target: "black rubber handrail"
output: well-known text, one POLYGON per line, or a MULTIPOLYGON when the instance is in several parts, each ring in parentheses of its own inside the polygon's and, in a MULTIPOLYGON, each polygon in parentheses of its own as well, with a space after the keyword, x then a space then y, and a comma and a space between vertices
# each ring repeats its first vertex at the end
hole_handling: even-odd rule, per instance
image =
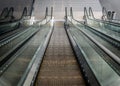
POLYGON ((103 18, 108 19, 107 11, 105 7, 103 7, 102 10, 102 19, 105 19, 103 18))
POLYGON ((6 9, 6 13, 4 19, 1 20, 3 20, 8 19, 6 18, 11 17, 12 19, 13 15, 14 9, 12 6, 8 11, 8 13, 6 9))
MULTIPOLYGON (((47 6, 45 11, 45 15, 44 18, 42 20, 37 22, 38 23, 41 22, 46 19, 48 15, 48 7, 47 6)), ((53 7, 51 7, 51 15, 50 15, 51 17, 53 16, 53 7)), ((52 19, 52 18, 51 19, 52 19)))
POLYGON ((13 21, 19 21, 23 19, 23 18, 29 16, 27 15, 28 11, 27 13, 27 7, 24 7, 23 11, 20 18, 16 20, 13 21))
POLYGON ((91 7, 89 7, 89 16, 93 18, 94 20, 95 18, 91 7))
POLYGON ((67 21, 68 17, 67 19, 68 12, 67 11, 67 7, 65 7, 65 18, 67 21))
POLYGON ((23 12, 20 19, 18 20, 24 19, 22 18, 26 17, 28 12, 27 11, 27 7, 24 7, 23 12))
POLYGON ((15 17, 13 16, 14 8, 12 6, 8 11, 4 19, 3 18, 0 22, 1 25, 5 23, 12 22, 13 21, 15 17))
POLYGON ((48 7, 46 7, 45 15, 45 19, 48 15, 48 7))
POLYGON ((51 7, 51 20, 53 16, 53 7, 51 7))
POLYGON ((84 7, 84 16, 83 17, 84 19, 89 18, 88 12, 86 7, 84 7))
POLYGON ((7 17, 13 17, 14 9, 15 8, 11 7, 8 12, 7 17))
POLYGON ((30 18, 31 18, 33 10, 34 10, 34 6, 35 0, 32 0, 30 12, 30 18))
POLYGON ((14 9, 15 8, 11 7, 8 12, 6 18, 4 20, 8 18, 9 18, 11 19, 1 22, 0 23, 2 25, 15 22, 19 22, 21 20, 25 17, 27 16, 27 7, 24 7, 21 17, 19 19, 15 19, 15 17, 13 13, 14 13, 14 9))
POLYGON ((6 18, 6 17, 8 13, 8 7, 7 7, 3 9, 0 15, 0 20, 1 20, 5 18, 6 18))
POLYGON ((73 19, 73 10, 71 6, 70 9, 70 15, 73 19))

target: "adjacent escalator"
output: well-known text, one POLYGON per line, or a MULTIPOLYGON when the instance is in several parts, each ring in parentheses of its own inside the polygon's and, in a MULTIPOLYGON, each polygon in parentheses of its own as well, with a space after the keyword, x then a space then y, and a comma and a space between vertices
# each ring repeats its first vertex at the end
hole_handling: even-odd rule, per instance
MULTIPOLYGON (((76 52, 78 55, 79 63, 80 63, 84 70, 83 70, 86 75, 87 79, 88 77, 89 83, 93 86, 119 86, 120 78, 120 70, 119 63, 120 59, 119 56, 120 56, 118 52, 120 52, 117 48, 112 45, 111 44, 109 41, 107 41, 100 36, 104 36, 104 34, 100 35, 99 31, 98 33, 96 28, 96 30, 92 30, 94 29, 87 25, 82 23, 82 22, 77 21, 73 18, 68 16, 67 29, 66 29, 70 37, 73 42, 75 47, 78 46, 78 50, 77 48, 76 52), (94 81, 91 77, 91 75, 92 73, 94 77, 94 81), (96 84, 95 85, 95 81, 96 79, 98 83, 96 84), (79 57, 79 56, 81 56, 82 54, 83 58, 79 57), (88 66, 90 68, 87 68, 87 64, 88 66), (92 71, 91 72, 91 73, 88 72, 92 71), (81 51, 81 55, 80 53, 81 51)), ((105 36, 106 38, 108 37, 106 36, 105 36)), ((96 24, 95 26, 97 26, 96 24)))
POLYGON ((7 54, 3 55, 4 56, 8 56, 8 58, 2 58, 2 54, 0 59, 7 59, 5 60, 4 60, 4 64, 1 64, 0 71, 0 85, 3 86, 22 86, 27 76, 29 71, 30 71, 30 67, 36 62, 33 62, 37 59, 36 54, 39 50, 41 56, 41 58, 44 53, 45 45, 44 45, 46 40, 48 40, 50 36, 48 35, 52 33, 53 26, 51 26, 51 21, 50 23, 51 18, 51 16, 48 21, 44 20, 40 22, 36 23, 30 27, 19 34, 13 38, 12 39, 9 43, 5 44, 5 46, 2 46, 3 48, 1 52, 1 55, 3 52, 7 54), (11 55, 7 55, 9 52, 10 51, 11 53, 11 51, 16 48, 18 49, 14 51, 13 52, 11 55), (8 49, 8 52, 6 52, 4 51, 8 49), (21 44, 23 41, 24 43, 21 45, 21 44), (19 46, 19 42, 20 44, 21 46, 19 46))

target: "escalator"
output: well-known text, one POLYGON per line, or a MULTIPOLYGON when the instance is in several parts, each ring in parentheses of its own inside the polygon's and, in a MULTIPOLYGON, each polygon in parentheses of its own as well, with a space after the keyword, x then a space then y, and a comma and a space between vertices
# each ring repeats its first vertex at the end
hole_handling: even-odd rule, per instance
MULTIPOLYGON (((39 58, 35 57, 38 55, 35 55, 39 52, 42 53, 38 56, 41 56, 41 59, 44 53, 44 50, 46 46, 46 40, 47 42, 49 38, 51 33, 52 33, 52 28, 53 28, 50 23, 50 19, 51 21, 50 17, 48 21, 44 20, 43 21, 36 24, 30 27, 21 33, 21 35, 17 36, 15 39, 11 40, 10 44, 8 47, 7 44, 4 46, 3 45, 3 49, 1 49, 4 53, 7 48, 11 49, 9 51, 13 49, 11 48, 18 48, 15 52, 14 50, 13 53, 6 58, 5 56, 6 61, 4 61, 4 64, 1 64, 0 71, 1 71, 0 74, 0 86, 23 86, 23 84, 30 70, 31 67, 35 62, 37 58, 37 62, 39 58), (16 43, 19 45, 19 43, 25 42, 20 46, 18 46, 16 47, 16 46, 15 42, 16 43), (46 23, 47 22, 49 23, 46 23)), ((6 53, 8 53, 7 51, 6 53)))
POLYGON ((84 23, 80 21, 75 20, 73 16, 72 9, 72 7, 70 11, 70 16, 67 15, 67 8, 65 8, 65 13, 66 13, 65 17, 66 21, 56 20, 55 21, 53 16, 52 15, 53 9, 51 6, 51 15, 48 15, 48 8, 46 8, 46 13, 45 18, 41 21, 36 21, 30 26, 25 30, 16 35, 11 38, 8 39, 11 41, 5 41, 5 43, 1 44, 0 49, 1 50, 0 55, 1 55, 0 62, 0 85, 3 86, 59 86, 119 86, 120 84, 120 53, 120 45, 119 38, 119 25, 115 26, 111 24, 95 21, 97 20, 87 18, 87 23, 84 23))
POLYGON ((68 38, 64 29, 64 23, 61 21, 57 21, 59 22, 55 22, 54 30, 49 43, 45 54, 43 60, 42 64, 41 64, 39 72, 37 77, 36 80, 35 86, 85 86, 85 82, 82 75, 78 64, 72 49, 69 42, 68 38))
MULTIPOLYGON (((91 35, 99 42, 107 48, 118 56, 119 59, 120 55, 119 52, 120 46, 120 25, 119 23, 111 22, 110 20, 108 21, 97 19, 95 18, 93 13, 92 8, 89 8, 89 14, 88 16, 87 10, 88 9, 84 8, 84 16, 86 16, 86 27, 85 31, 89 34, 91 35)), ((116 60, 119 61, 119 60, 120 59, 116 60)))
MULTIPOLYGON (((33 79, 37 69, 39 66, 39 64, 41 61, 47 45, 51 34, 52 34, 53 26, 52 15, 46 15, 45 14, 45 18, 40 21, 34 21, 33 24, 28 27, 23 31, 12 37, 7 39, 2 43, 1 42, 0 51, 1 51, 0 54, 0 86, 29 86, 24 84, 26 84, 27 77, 30 82, 28 83, 31 84, 32 82, 31 83, 30 79, 32 80, 33 79), (31 70, 34 65, 37 65, 34 68, 34 75, 33 72, 33 69, 31 73, 31 70), (31 77, 32 78, 28 78, 29 77, 29 73, 31 77), (32 73, 33 75, 33 77, 32 77, 32 73)), ((28 19, 27 22, 31 23, 30 19, 29 21, 28 19)), ((52 14, 52 12, 50 13, 52 14)))
MULTIPOLYGON (((119 29, 119 26, 114 25, 107 23, 107 25, 105 28, 103 25, 104 23, 96 21, 97 20, 86 18, 86 19, 85 23, 84 23, 80 21, 75 20, 73 16, 67 16, 66 19, 67 19, 66 24, 67 29, 66 30, 74 47, 75 53, 77 54, 78 58, 77 58, 79 63, 82 67, 85 70, 83 70, 91 85, 92 86, 119 86, 120 84, 120 65, 120 53, 119 46, 120 42, 117 43, 117 38, 116 36, 120 37, 119 36, 119 32, 117 32, 118 34, 112 33, 112 31, 111 29, 115 29, 113 30, 119 29), (101 34, 98 30, 105 32, 107 30, 111 31, 111 32, 102 33, 101 31, 101 34), (114 28, 115 26, 116 28, 116 29, 114 28), (106 35, 110 34, 109 35, 109 36, 106 35), (109 37, 110 35, 111 37, 111 38, 109 37), (75 47, 79 46, 78 47, 78 48, 75 47), (88 72, 92 71, 91 72, 91 73, 88 72), (112 27, 107 27, 110 26, 112 27), (87 66, 88 64, 88 68, 87 66), (91 75, 92 73, 92 77, 91 75), (113 35, 115 36, 112 36, 113 35)), ((118 39, 119 41, 119 37, 118 39)))

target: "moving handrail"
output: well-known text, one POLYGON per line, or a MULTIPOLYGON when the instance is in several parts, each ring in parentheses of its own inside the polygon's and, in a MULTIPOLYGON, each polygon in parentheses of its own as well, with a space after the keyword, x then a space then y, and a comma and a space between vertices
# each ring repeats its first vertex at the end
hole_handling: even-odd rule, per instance
POLYGON ((8 13, 6 9, 5 13, 6 11, 7 13, 4 18, 0 21, 0 24, 8 22, 13 20, 14 18, 13 14, 14 10, 14 8, 12 6, 8 11, 8 13))
POLYGON ((27 18, 27 12, 28 14, 27 9, 27 7, 25 7, 21 16, 19 20, 24 19, 26 16, 27 18))
POLYGON ((14 9, 15 8, 11 7, 5 17, 2 21, 0 21, 1 24, 5 24, 13 22, 16 22, 21 20, 25 17, 27 17, 27 7, 24 7, 23 11, 20 18, 19 19, 15 19, 15 17, 13 13, 14 13, 14 9))
POLYGON ((48 7, 46 7, 45 15, 44 19, 45 18, 48 16, 48 7))
MULTIPOLYGON (((106 8, 104 6, 102 9, 102 19, 104 20, 108 19, 107 12, 106 8)), ((92 9, 91 6, 90 8, 92 9)), ((93 12, 93 11, 92 10, 92 12, 93 12)))
POLYGON ((73 19, 73 10, 71 6, 70 9, 70 15, 73 19))
MULTIPOLYGON (((15 17, 13 16, 14 8, 12 6, 8 12, 6 16, 6 18, 1 21, 0 21, 0 35, 8 32, 14 30, 14 29, 18 28, 23 20, 24 21, 25 20, 28 20, 24 18, 27 17, 27 7, 25 7, 21 16, 19 19, 15 19, 15 17)), ((29 20, 29 19, 28 19, 29 20)))
MULTIPOLYGON (((91 7, 89 7, 89 16, 93 18, 94 20, 95 18, 91 7)), ((86 9, 86 11, 87 11, 87 10, 86 9)))
POLYGON ((44 23, 45 24, 49 22, 53 17, 53 7, 51 7, 50 11, 51 9, 50 13, 51 12, 49 16, 48 11, 48 7, 46 7, 45 14, 44 18, 42 20, 35 22, 40 24, 44 23))
POLYGON ((7 7, 3 9, 0 15, 0 20, 2 20, 6 18, 8 11, 8 7, 7 7))

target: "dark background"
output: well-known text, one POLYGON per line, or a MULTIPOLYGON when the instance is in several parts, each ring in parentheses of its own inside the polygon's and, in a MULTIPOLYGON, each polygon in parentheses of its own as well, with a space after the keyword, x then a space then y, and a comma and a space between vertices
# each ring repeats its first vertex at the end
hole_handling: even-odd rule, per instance
POLYGON ((14 9, 14 15, 16 18, 20 18, 22 14, 24 7, 27 7, 27 12, 28 10, 27 15, 30 15, 31 11, 31 8, 33 0, 0 0, 0 15, 2 11, 5 7, 11 8, 9 7, 13 7, 14 9))

